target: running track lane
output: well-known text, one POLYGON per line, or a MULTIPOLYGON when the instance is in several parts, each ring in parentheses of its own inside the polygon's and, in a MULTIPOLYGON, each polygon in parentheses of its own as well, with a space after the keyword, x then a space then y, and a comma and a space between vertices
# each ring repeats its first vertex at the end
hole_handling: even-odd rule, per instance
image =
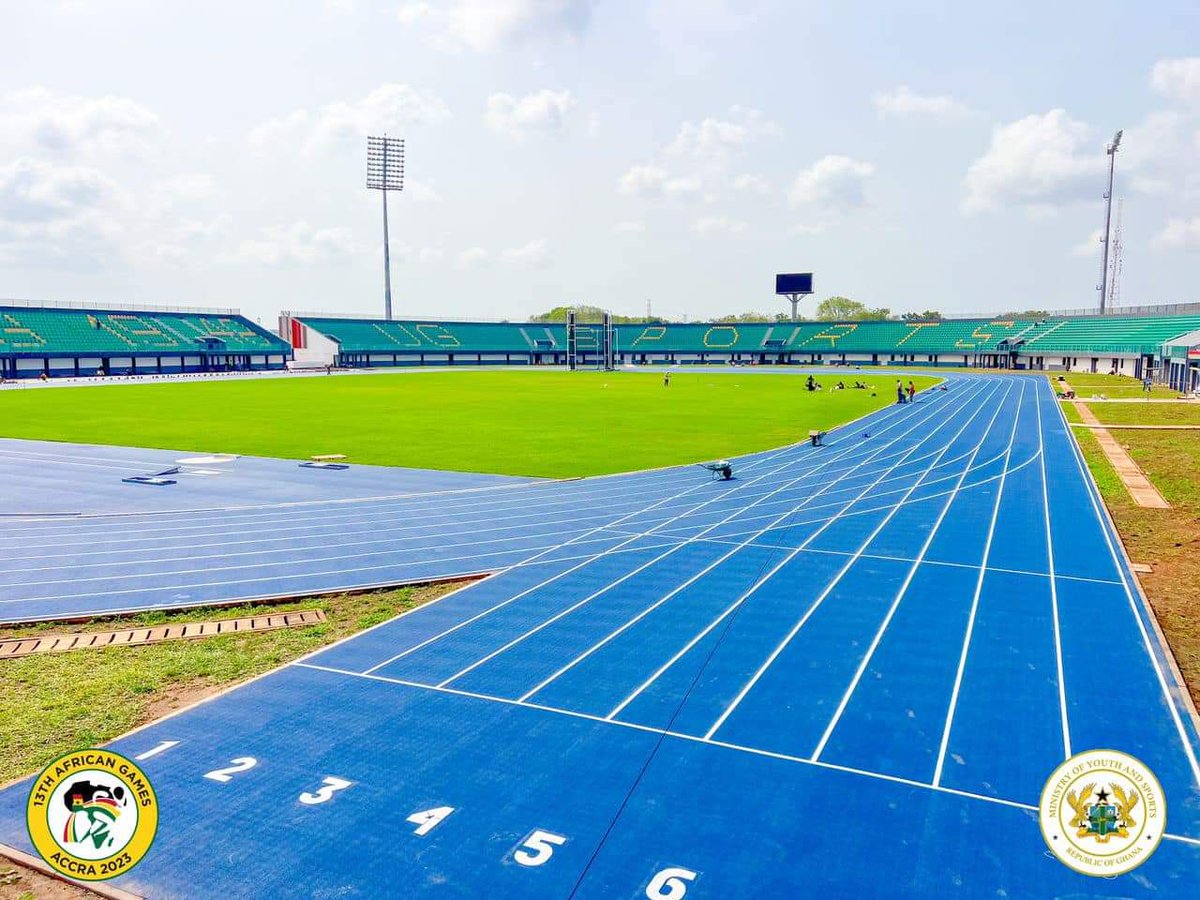
MULTIPOLYGON (((643 897, 657 874, 676 867, 693 873, 686 897, 939 896, 1191 896, 1200 873, 1200 791, 1195 724, 1172 699, 1176 686, 1052 394, 1043 379, 989 377, 954 380, 951 391, 890 412, 866 441, 843 435, 822 451, 794 447, 761 467, 772 474, 734 494, 731 486, 623 507, 623 521, 591 534, 614 544, 586 555, 557 549, 113 743, 143 760, 162 802, 162 827, 151 853, 119 886, 155 897, 393 895, 520 897, 643 897), (1031 809, 1049 770, 1067 754, 1099 745, 1129 751, 1154 768, 1167 793, 1169 837, 1137 872, 1108 881, 1076 874, 1047 855, 1031 809), (330 776, 351 783, 322 805, 297 802, 330 776), (223 784, 202 776, 247 756, 256 761, 223 784), (441 821, 418 837, 411 814, 436 809, 441 821), (1116 680, 1097 678, 1098 658, 1116 680)), ((0 793, 0 841, 28 850, 22 821, 27 782, 0 793)))

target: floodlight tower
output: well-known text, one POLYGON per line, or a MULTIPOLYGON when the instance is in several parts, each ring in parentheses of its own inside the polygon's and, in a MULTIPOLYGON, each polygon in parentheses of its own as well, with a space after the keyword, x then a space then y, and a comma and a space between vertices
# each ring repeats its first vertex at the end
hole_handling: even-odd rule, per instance
POLYGON ((389 191, 402 191, 404 178, 404 140, 385 136, 367 136, 367 188, 381 191, 383 203, 383 240, 385 279, 385 319, 392 320, 392 309, 387 195, 389 191))
POLYGON ((1106 150, 1109 160, 1108 188, 1104 196, 1106 201, 1105 224, 1103 241, 1102 279, 1098 289, 1100 294, 1099 303, 1100 314, 1105 314, 1108 286, 1108 268, 1113 185, 1114 181, 1115 157, 1120 145, 1123 131, 1118 129, 1106 150))

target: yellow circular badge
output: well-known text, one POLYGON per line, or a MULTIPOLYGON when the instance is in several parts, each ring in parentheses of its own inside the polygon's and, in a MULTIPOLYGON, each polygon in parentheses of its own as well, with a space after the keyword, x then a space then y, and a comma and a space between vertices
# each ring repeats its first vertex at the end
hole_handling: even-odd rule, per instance
POLYGON ((1072 756, 1060 765, 1045 783, 1039 806, 1039 821, 1047 845, 1057 858, 1072 869, 1087 875, 1110 877, 1128 872, 1145 862, 1157 849, 1165 830, 1166 802, 1161 785, 1151 770, 1139 760, 1127 754, 1111 750, 1092 750, 1072 756))
POLYGON ((146 855, 156 834, 158 819, 158 799, 144 772, 130 759, 107 749, 87 749, 66 754, 51 762, 34 781, 27 804, 27 826, 34 847, 46 862, 63 876, 86 881, 103 881, 126 873, 146 855))

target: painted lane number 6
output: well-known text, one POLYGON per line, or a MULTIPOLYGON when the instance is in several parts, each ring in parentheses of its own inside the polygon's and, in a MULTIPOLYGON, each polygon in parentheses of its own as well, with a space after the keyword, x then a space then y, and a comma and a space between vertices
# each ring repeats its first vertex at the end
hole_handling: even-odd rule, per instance
POLYGON ((682 900, 687 892, 687 882, 693 881, 697 876, 696 872, 680 867, 669 867, 658 872, 651 880, 645 892, 645 896, 650 900, 682 900))
POLYGON ((208 772, 203 777, 215 781, 223 783, 230 781, 233 775, 246 771, 253 768, 257 765, 257 760, 251 756, 232 759, 229 767, 208 772))
POLYGON ((563 836, 542 830, 534 830, 514 853, 514 860, 523 866, 532 867, 540 866, 549 861, 553 854, 553 847, 564 845, 568 839, 563 836))
POLYGON ((302 803, 308 805, 316 805, 329 801, 335 792, 349 787, 354 783, 337 777, 330 776, 323 779, 322 785, 314 792, 305 792, 300 794, 298 799, 302 803))

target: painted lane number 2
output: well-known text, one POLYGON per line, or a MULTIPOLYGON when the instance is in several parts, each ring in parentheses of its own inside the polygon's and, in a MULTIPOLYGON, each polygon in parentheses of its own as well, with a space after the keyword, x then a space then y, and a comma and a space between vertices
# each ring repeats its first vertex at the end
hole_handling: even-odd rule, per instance
POLYGON ((519 849, 514 852, 514 860, 523 866, 532 867, 540 866, 549 861, 553 854, 554 847, 563 845, 567 842, 567 837, 542 830, 535 830, 523 841, 519 849))
POLYGON ((316 805, 326 802, 331 799, 334 793, 349 787, 354 783, 334 776, 330 776, 323 779, 322 785, 314 792, 305 792, 300 794, 298 799, 302 803, 308 805, 316 805))
POLYGON ((682 900, 687 892, 687 883, 693 881, 697 876, 697 872, 681 867, 669 867, 658 872, 651 880, 645 891, 645 896, 650 900, 682 900))
POLYGON ((223 783, 230 781, 233 775, 246 771, 253 768, 257 765, 257 760, 252 757, 242 757, 230 760, 231 764, 229 767, 212 771, 205 774, 204 777, 211 780, 223 783))

